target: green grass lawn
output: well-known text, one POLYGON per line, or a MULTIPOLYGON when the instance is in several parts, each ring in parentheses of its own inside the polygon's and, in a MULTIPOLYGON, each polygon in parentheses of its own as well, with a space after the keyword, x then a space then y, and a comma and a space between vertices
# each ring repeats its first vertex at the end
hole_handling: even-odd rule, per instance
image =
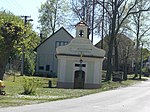
POLYGON ((135 83, 140 82, 137 80, 132 80, 122 81, 121 83, 117 82, 111 82, 113 81, 106 82, 102 82, 102 84, 101 88, 97 89, 65 89, 55 88, 57 79, 55 78, 51 78, 35 77, 40 80, 41 84, 37 89, 35 94, 33 95, 24 95, 22 94, 24 90, 23 91, 23 87, 24 77, 22 76, 16 76, 15 81, 14 83, 13 80, 13 76, 7 76, 4 80, 4 82, 6 86, 5 88, 6 94, 5 96, 1 95, 0 96, 0 107, 17 106, 21 105, 25 105, 39 103, 51 101, 65 99, 70 98, 74 98, 82 96, 91 94, 108 90, 120 87, 123 87, 128 86, 135 83), (52 82, 52 88, 48 88, 48 83, 50 79, 52 82))

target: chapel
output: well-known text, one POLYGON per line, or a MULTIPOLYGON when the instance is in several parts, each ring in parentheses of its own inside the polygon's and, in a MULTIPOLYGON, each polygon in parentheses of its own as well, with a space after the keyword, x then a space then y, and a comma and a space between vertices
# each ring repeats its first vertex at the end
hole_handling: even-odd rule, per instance
POLYGON ((106 52, 102 49, 97 48, 93 45, 89 39, 89 26, 83 21, 81 21, 75 25, 76 29, 76 37, 70 41, 70 43, 64 46, 57 47, 56 50, 56 56, 58 61, 57 78, 58 76, 57 87, 60 88, 72 88, 76 89, 93 88, 98 88, 101 86, 102 74, 102 64, 104 59, 105 53, 106 52))

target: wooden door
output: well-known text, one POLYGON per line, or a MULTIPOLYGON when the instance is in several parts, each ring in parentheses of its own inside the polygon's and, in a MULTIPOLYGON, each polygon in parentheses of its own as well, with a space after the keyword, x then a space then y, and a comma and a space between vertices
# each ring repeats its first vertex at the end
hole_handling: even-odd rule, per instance
POLYGON ((77 89, 83 89, 84 88, 85 76, 85 72, 81 70, 77 70, 79 71, 75 71, 74 76, 74 88, 77 89))

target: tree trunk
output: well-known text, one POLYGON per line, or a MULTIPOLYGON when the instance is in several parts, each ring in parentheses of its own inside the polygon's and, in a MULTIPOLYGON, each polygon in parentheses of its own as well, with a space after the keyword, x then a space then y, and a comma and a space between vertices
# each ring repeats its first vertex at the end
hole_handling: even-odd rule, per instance
POLYGON ((134 74, 135 74, 133 78, 134 80, 138 75, 138 62, 136 60, 135 65, 135 69, 134 74))
MULTIPOLYGON (((94 12, 95 8, 95 3, 94 5, 95 1, 96 0, 93 0, 93 4, 92 15, 92 26, 91 37, 91 41, 93 44, 93 40, 94 30, 94 14, 95 16, 94 12)), ((88 37, 89 39, 89 35, 88 33, 88 37)))
POLYGON ((102 32, 101 43, 101 49, 103 49, 103 43, 104 39, 103 41, 104 35, 104 21, 105 17, 104 4, 105 0, 103 0, 103 9, 102 22, 102 29, 101 34, 102 32))
POLYGON ((3 80, 4 75, 5 71, 5 69, 3 65, 0 65, 0 80, 3 80))
POLYGON ((0 80, 3 80, 4 75, 6 66, 8 62, 10 53, 12 48, 12 46, 10 46, 5 48, 4 48, 0 55, 0 80))
POLYGON ((111 63, 112 58, 113 44, 113 38, 111 37, 109 44, 109 48, 107 58, 107 67, 106 80, 107 81, 111 80, 112 66, 112 61, 111 63))
POLYGON ((0 80, 3 80, 4 75, 7 62, 5 55, 1 56, 0 57, 0 80))
POLYGON ((125 58, 124 67, 124 72, 123 79, 126 80, 127 80, 127 58, 125 58))
POLYGON ((115 9, 113 11, 113 15, 112 20, 110 26, 111 26, 110 29, 110 36, 109 45, 107 46, 109 46, 107 58, 108 58, 107 62, 107 66, 106 81, 107 81, 111 80, 112 66, 111 59, 112 61, 112 55, 114 42, 115 36, 116 32, 115 34, 116 25, 116 21, 117 11, 116 13, 117 9, 115 8, 118 8, 113 6, 116 6, 117 2, 117 0, 115 0, 114 4, 116 4, 112 6, 112 9, 115 9))
POLYGON ((137 26, 136 39, 137 44, 136 45, 136 50, 135 63, 135 74, 133 78, 135 79, 138 75, 139 64, 138 57, 138 52, 140 44, 140 40, 139 36, 140 26, 139 28, 140 24, 140 12, 137 18, 137 26))
POLYGON ((117 38, 114 39, 115 52, 115 63, 114 61, 115 65, 115 71, 118 71, 119 70, 119 66, 118 55, 118 49, 117 38))
POLYGON ((136 52, 135 61, 135 69, 134 74, 135 74, 133 78, 134 80, 138 75, 139 64, 138 57, 138 51, 139 45, 139 41, 137 40, 136 52))

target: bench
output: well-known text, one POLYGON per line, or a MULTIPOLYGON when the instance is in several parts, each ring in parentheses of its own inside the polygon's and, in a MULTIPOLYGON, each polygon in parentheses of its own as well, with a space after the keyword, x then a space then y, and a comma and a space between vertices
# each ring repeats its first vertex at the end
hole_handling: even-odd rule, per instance
POLYGON ((112 75, 112 81, 116 82, 117 81, 122 81, 123 79, 123 72, 119 71, 115 72, 113 72, 112 75))

